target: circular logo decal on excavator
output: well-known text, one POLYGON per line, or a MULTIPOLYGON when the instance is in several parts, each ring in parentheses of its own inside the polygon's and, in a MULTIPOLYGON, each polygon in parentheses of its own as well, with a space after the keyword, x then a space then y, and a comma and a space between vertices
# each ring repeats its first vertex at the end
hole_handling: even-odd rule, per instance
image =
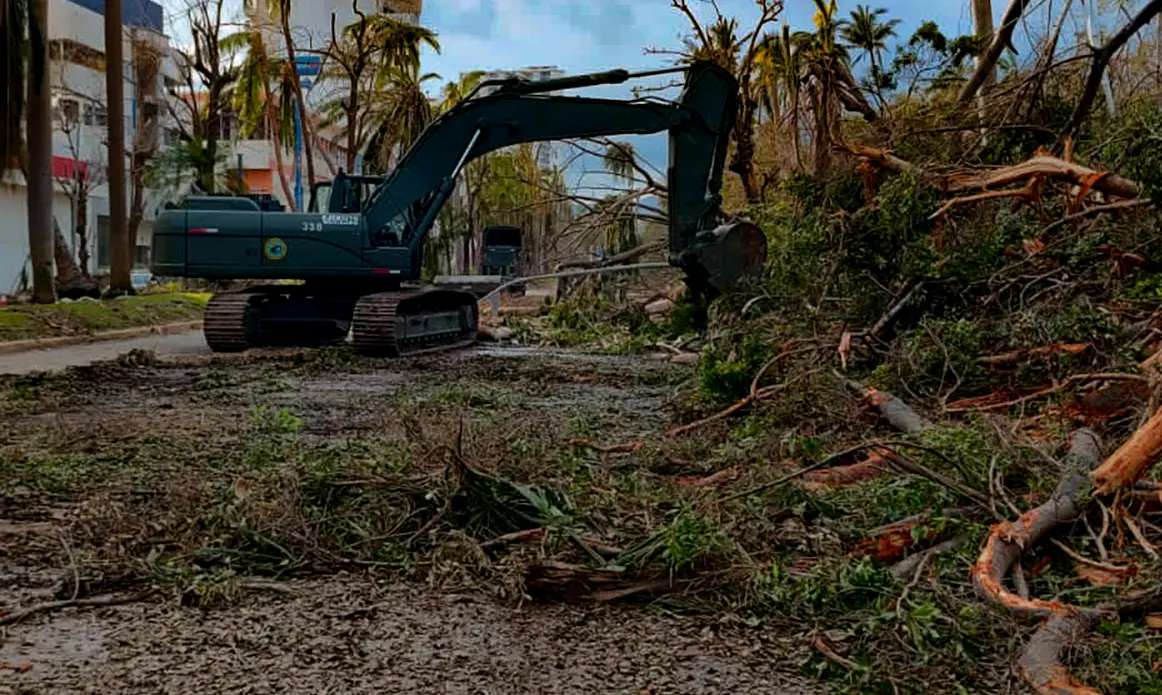
POLYGON ((281 260, 287 255, 287 246, 280 238, 270 238, 265 244, 264 251, 265 255, 268 259, 276 261, 281 260))

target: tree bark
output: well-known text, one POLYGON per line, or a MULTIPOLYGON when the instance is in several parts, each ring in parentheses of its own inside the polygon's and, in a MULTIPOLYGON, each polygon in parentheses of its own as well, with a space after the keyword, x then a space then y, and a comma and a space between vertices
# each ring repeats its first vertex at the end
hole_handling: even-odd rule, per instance
POLYGON ((86 278, 90 278, 90 257, 88 227, 88 182, 78 182, 75 199, 75 227, 74 231, 77 248, 77 257, 81 273, 86 278))
POLYGON ((1129 486, 1141 478, 1151 466, 1155 464, 1162 453, 1162 410, 1159 410, 1093 472, 1092 477, 1097 494, 1106 495, 1129 486))
MULTIPOLYGON (((994 29, 991 0, 972 0, 973 28, 975 36, 982 38, 986 46, 990 44, 993 37, 994 29)), ((996 78, 995 65, 988 68, 982 82, 982 87, 986 89, 995 84, 996 78)), ((981 69, 983 57, 977 57, 976 63, 977 69, 981 69)))
POLYGON ((134 152, 131 172, 132 186, 132 199, 127 224, 126 247, 131 269, 135 261, 137 241, 137 232, 144 215, 145 202, 144 197, 144 175, 148 154, 140 152, 134 152))
POLYGON ((126 170, 124 95, 124 64, 122 30, 122 0, 106 0, 104 31, 106 62, 106 89, 108 124, 107 149, 108 159, 107 182, 110 216, 110 237, 111 257, 110 294, 133 293, 130 276, 133 257, 128 254, 128 232, 126 214, 126 170))
POLYGON ((1000 29, 994 35, 985 52, 980 58, 976 69, 964 86, 958 96, 958 102, 963 105, 971 101, 988 79, 990 74, 995 78, 995 67, 1005 49, 1010 46, 1013 33, 1030 0, 1012 0, 1002 19, 1000 29))
POLYGON ((29 252, 32 267, 33 301, 40 303, 53 303, 56 299, 53 268, 54 245, 52 203, 53 189, 52 166, 52 129, 51 96, 47 34, 48 20, 48 0, 34 0, 31 4, 31 19, 47 37, 39 43, 40 55, 31 56, 32 71, 26 117, 28 164, 26 172, 29 252))
POLYGON ((1110 60, 1131 38, 1162 10, 1162 0, 1151 0, 1129 23, 1124 26, 1102 46, 1094 50, 1090 69, 1082 95, 1078 102, 1065 130, 1065 134, 1073 136, 1077 134, 1095 99, 1110 60))

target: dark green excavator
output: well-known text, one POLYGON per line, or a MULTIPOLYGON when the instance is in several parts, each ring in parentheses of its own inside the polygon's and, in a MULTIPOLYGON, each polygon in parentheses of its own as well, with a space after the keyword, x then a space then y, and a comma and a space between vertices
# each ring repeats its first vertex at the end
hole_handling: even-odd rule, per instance
POLYGON ((653 98, 626 100, 565 96, 546 92, 620 82, 661 71, 634 74, 620 70, 534 82, 514 78, 484 83, 497 89, 489 95, 467 99, 431 123, 386 178, 351 177, 339 172, 323 196, 313 189, 314 211, 304 213, 264 212, 249 198, 190 196, 182 208, 164 211, 154 222, 152 271, 156 276, 269 281, 237 292, 217 294, 210 301, 204 315, 204 336, 213 351, 227 352, 268 345, 318 346, 344 340, 350 332, 355 349, 364 354, 396 357, 472 344, 478 331, 478 298, 470 292, 419 284, 425 240, 466 162, 500 148, 525 142, 633 134, 670 133, 666 199, 669 225, 669 263, 685 271, 687 283, 694 294, 709 298, 733 288, 740 279, 760 273, 766 258, 766 240, 760 229, 744 221, 724 222, 720 191, 729 136, 734 121, 738 86, 730 72, 705 61, 685 68, 685 86, 675 102, 653 98))

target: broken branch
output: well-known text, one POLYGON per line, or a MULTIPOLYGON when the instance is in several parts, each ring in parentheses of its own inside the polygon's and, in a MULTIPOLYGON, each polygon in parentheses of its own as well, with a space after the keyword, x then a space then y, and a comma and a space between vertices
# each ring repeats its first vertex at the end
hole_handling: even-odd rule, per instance
POLYGON ((1100 495, 1108 495, 1134 484, 1155 464, 1162 453, 1162 410, 1158 410, 1125 442, 1092 473, 1092 479, 1096 488, 1095 492, 1100 495))

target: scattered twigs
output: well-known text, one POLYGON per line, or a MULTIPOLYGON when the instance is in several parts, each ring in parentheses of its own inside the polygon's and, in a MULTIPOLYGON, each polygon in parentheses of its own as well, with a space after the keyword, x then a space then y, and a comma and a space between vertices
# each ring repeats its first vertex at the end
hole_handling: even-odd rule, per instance
POLYGON ((506 545, 512 543, 518 543, 530 540, 539 540, 543 538, 545 534, 545 527, 537 527, 537 528, 521 530, 509 533, 481 542, 479 547, 486 549, 506 545))
POLYGON ((989 366, 995 366, 1012 364, 1036 358, 1060 354, 1079 355, 1093 346, 1089 343, 1075 343, 1073 344, 1058 344, 1043 346, 1022 350, 1016 350, 989 356, 985 356, 978 359, 979 364, 989 366))
POLYGON ((909 304, 917 293, 924 287, 924 280, 914 280, 901 296, 880 318, 868 333, 868 337, 875 338, 891 324, 896 318, 903 308, 909 304))
POLYGON ((750 393, 738 401, 721 411, 700 420, 673 428, 667 432, 667 437, 672 438, 700 428, 705 425, 727 417, 744 408, 753 402, 758 402, 778 392, 783 390, 797 382, 818 372, 818 369, 806 371, 782 383, 757 388, 758 381, 769 366, 785 355, 782 354, 764 364, 752 381, 750 393))
POLYGON ((1139 375, 1119 373, 1091 373, 1073 375, 1054 385, 1040 389, 1015 399, 998 402, 988 402, 983 398, 968 399, 950 404, 944 411, 948 413, 975 411, 987 411, 1004 409, 1046 396, 1061 391, 1074 384, 1083 382, 1096 381, 1146 381, 1146 377, 1139 375))
POLYGON ((558 264, 556 270, 595 268, 605 267, 627 262, 649 253, 660 250, 665 247, 665 242, 654 242, 656 243, 645 244, 604 259, 589 259, 569 261, 558 264))
POLYGON ((1120 576, 1130 576, 1136 572, 1136 568, 1132 566, 1119 566, 1104 562, 1093 560, 1082 555, 1074 550, 1066 544, 1056 539, 1050 539, 1050 542, 1061 550, 1067 555, 1079 563, 1087 565, 1120 576))
POLYGON ((868 442, 859 444, 826 457, 818 461, 779 478, 733 494, 722 499, 724 503, 763 492, 780 486, 798 478, 812 471, 826 467, 855 453, 876 446, 876 442, 868 442))
POLYGON ((623 453, 633 453, 638 451, 644 446, 644 442, 640 441, 627 442, 606 446, 596 444, 586 439, 570 439, 568 443, 571 446, 590 449, 602 454, 623 453))
POLYGON ((1154 465, 1162 453, 1162 410, 1159 410, 1134 432, 1132 436, 1125 442, 1092 473, 1092 479, 1096 488, 1095 492, 1100 495, 1108 495, 1132 485, 1142 477, 1150 467, 1154 465))
POLYGON ((1151 199, 1134 198, 1106 204, 1092 206, 1075 213, 1067 215, 1047 225, 1041 232, 1039 236, 1044 236, 1060 227, 1075 221, 1106 212, 1129 209, 1152 204, 1151 199))
POLYGON ((44 602, 0 617, 0 626, 15 624, 25 619, 36 615, 70 607, 114 606, 139 601, 151 595, 154 591, 148 590, 129 594, 109 595, 44 602))

